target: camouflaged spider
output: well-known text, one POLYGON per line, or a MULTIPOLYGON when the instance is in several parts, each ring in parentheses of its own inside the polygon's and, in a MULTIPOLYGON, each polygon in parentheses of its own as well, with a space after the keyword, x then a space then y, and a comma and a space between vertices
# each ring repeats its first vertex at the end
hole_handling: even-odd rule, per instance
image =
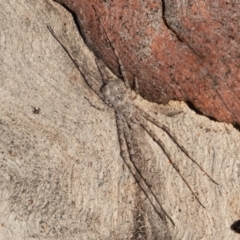
MULTIPOLYGON (((170 153, 167 149, 164 143, 149 126, 147 122, 148 121, 160 128, 165 132, 187 157, 203 171, 211 181, 217 184, 189 154, 188 152, 173 133, 171 133, 168 127, 157 120, 134 104, 134 98, 125 73, 123 65, 105 30, 104 31, 116 57, 123 80, 111 74, 105 64, 100 59, 96 58, 95 61, 103 80, 103 84, 100 90, 101 96, 99 96, 105 103, 114 109, 120 149, 120 154, 122 158, 152 206, 160 217, 161 219, 165 220, 167 216, 174 226, 174 222, 164 209, 149 185, 137 167, 134 163, 138 160, 130 132, 130 128, 133 129, 135 124, 140 125, 158 145, 162 150, 172 165, 200 205, 204 207, 191 187, 182 175, 176 165, 172 162, 170 153)), ((48 27, 49 30, 53 36, 59 43, 73 61, 84 78, 87 81, 81 70, 66 48, 55 35, 52 29, 48 27)), ((99 20, 101 24, 100 18, 99 20)))

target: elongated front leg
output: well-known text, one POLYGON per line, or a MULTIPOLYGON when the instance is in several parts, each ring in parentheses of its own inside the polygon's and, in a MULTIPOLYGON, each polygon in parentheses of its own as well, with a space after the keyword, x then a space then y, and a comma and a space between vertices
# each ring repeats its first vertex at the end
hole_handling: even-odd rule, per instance
POLYGON ((95 58, 95 62, 101 75, 102 79, 104 83, 107 83, 108 81, 113 79, 113 75, 110 74, 109 70, 101 59, 97 58, 95 58))
POLYGON ((120 59, 118 52, 116 50, 112 40, 110 38, 97 12, 95 7, 94 6, 93 4, 92 7, 102 28, 112 49, 116 58, 119 68, 121 76, 124 81, 125 85, 127 89, 130 89, 130 85, 128 80, 126 76, 126 72, 125 71, 121 60, 120 59))
POLYGON ((143 110, 136 106, 137 109, 140 114, 149 121, 153 123, 156 126, 160 128, 165 132, 167 133, 167 134, 173 141, 181 150, 195 165, 197 165, 200 170, 214 183, 218 185, 219 185, 202 167, 200 164, 193 159, 185 148, 180 142, 177 137, 174 133, 171 133, 170 129, 165 125, 161 123, 152 117, 152 116, 145 112, 143 110))
MULTIPOLYGON (((100 91, 95 89, 91 83, 90 83, 81 69, 76 59, 72 56, 68 50, 64 45, 60 39, 58 37, 50 26, 47 26, 48 29, 51 34, 54 38, 60 45, 62 48, 66 53, 73 63, 79 72, 82 77, 85 81, 85 82, 88 86, 98 97, 99 98, 104 102, 104 99, 100 91)), ((91 105, 92 105, 89 99, 85 97, 90 104, 91 105)), ((97 108, 98 110, 98 107, 94 107, 97 108)))
POLYGON ((136 181, 144 193, 146 197, 150 202, 152 206, 162 220, 166 221, 165 215, 171 221, 173 225, 175 225, 173 221, 161 205, 159 201, 147 183, 134 163, 136 157, 135 156, 134 150, 130 135, 128 126, 124 118, 120 117, 116 114, 116 121, 117 125, 119 142, 120 146, 120 153, 123 160, 134 177, 136 181))
POLYGON ((178 168, 172 160, 171 158, 171 154, 170 154, 162 140, 153 132, 144 119, 141 115, 137 114, 137 120, 138 120, 140 124, 149 135, 158 145, 162 150, 167 157, 169 161, 178 174, 184 182, 188 188, 194 196, 195 198, 202 207, 205 208, 204 206, 199 199, 187 181, 180 172, 179 168, 178 168))

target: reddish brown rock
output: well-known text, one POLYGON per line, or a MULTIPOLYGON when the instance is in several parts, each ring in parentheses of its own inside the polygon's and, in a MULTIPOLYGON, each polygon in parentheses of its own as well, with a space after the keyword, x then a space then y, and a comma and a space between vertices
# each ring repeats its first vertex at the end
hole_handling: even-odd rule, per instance
POLYGON ((82 0, 56 0, 76 13, 82 34, 89 47, 119 76, 119 70, 117 61, 106 35, 107 33, 119 56, 127 73, 128 77, 132 83, 135 76, 138 79, 140 94, 148 100, 166 104, 170 99, 187 101, 205 115, 210 116, 220 121, 240 123, 240 72, 239 68, 240 62, 240 23, 239 19, 240 5, 237 1, 208 0, 204 1, 183 1, 171 0, 162 2, 153 0, 117 1, 106 0, 100 1, 94 0, 90 1, 82 0))

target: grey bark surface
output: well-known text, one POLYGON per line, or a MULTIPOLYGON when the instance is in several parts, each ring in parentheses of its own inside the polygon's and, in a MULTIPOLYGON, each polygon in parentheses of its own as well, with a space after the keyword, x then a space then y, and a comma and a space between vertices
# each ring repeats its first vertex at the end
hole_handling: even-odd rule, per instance
POLYGON ((172 155, 172 159, 197 193, 205 209, 199 205, 173 168, 160 148, 139 126, 131 131, 145 162, 141 162, 142 170, 162 204, 175 223, 175 227, 168 221, 166 225, 157 215, 121 159, 114 113, 112 109, 106 106, 88 86, 75 66, 47 29, 47 25, 51 26, 78 61, 80 68, 91 85, 97 92, 102 84, 99 73, 94 61, 94 56, 84 43, 80 36, 69 12, 55 2, 46 0, 33 1, 27 0, 12 0, 0 2, 0 48, 0 231, 0 239, 22 239, 26 240, 35 239, 181 239, 240 239, 238 235, 229 229, 232 222, 240 218, 240 133, 229 124, 214 122, 203 116, 198 115, 187 107, 186 103, 172 102, 165 106, 150 103, 138 97, 134 102, 140 107, 170 128, 193 157, 220 185, 215 185, 191 162, 161 130, 149 124, 165 143, 172 155))

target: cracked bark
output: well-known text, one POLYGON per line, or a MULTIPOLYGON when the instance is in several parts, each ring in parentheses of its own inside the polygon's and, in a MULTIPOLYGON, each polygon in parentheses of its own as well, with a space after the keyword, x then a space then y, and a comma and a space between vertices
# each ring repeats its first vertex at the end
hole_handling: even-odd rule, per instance
POLYGON ((141 172, 151 184, 155 193, 175 223, 175 228, 169 222, 163 232, 161 223, 121 159, 119 149, 114 114, 111 109, 100 111, 91 106, 86 98, 94 105, 99 106, 101 110, 107 108, 90 89, 72 62, 48 31, 47 26, 51 26, 64 42, 77 62, 90 85, 99 90, 101 85, 100 76, 96 67, 93 54, 80 37, 71 15, 62 7, 53 1, 41 0, 34 2, 30 0, 15 0, 0 2, 1 31, 0 74, 0 192, 0 239, 20 239, 29 240, 34 238, 43 239, 130 239, 142 235, 144 239, 165 239, 170 236, 174 239, 235 239, 237 235, 230 228, 231 224, 239 219, 239 179, 240 175, 239 148, 239 132, 229 124, 214 122, 190 110, 184 103, 172 102, 165 106, 147 102, 139 97, 136 102, 141 107, 171 129, 191 154, 220 185, 211 184, 205 176, 184 157, 171 140, 158 129, 151 125, 155 132, 165 143, 179 169, 198 194, 206 209, 200 207, 173 169, 159 147, 140 129, 134 129, 133 135, 145 160, 139 162, 141 172))

